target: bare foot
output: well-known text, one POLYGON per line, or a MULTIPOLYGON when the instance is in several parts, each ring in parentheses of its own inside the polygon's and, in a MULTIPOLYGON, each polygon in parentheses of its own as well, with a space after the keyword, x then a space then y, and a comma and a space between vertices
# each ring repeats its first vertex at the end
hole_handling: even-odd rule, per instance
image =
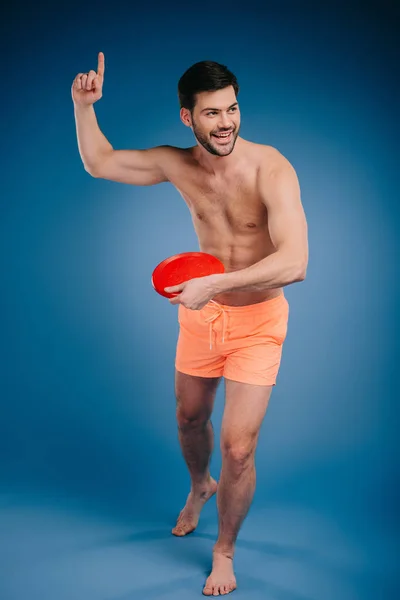
POLYGON ((178 518, 176 526, 172 531, 174 535, 182 537, 194 531, 198 524, 200 513, 206 501, 210 499, 217 492, 217 482, 211 477, 209 483, 200 492, 196 493, 192 491, 189 493, 185 507, 182 510, 178 518))
POLYGON ((203 590, 203 594, 209 596, 225 595, 236 589, 236 580, 233 569, 233 559, 219 552, 213 552, 213 566, 212 571, 206 582, 205 586, 203 590))

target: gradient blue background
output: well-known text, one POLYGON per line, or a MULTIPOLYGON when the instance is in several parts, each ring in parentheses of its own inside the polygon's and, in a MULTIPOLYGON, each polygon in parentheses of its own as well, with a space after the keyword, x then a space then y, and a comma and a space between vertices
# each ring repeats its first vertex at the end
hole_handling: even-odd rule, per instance
MULTIPOLYGON (((101 128, 115 148, 144 148, 160 144, 190 145, 193 134, 180 123, 176 88, 179 77, 193 63, 207 58, 227 64, 239 79, 243 137, 277 147, 297 169, 309 228, 310 260, 306 282, 285 288, 290 305, 290 324, 279 378, 262 431, 257 454, 257 492, 239 537, 236 566, 239 586, 234 597, 276 600, 363 600, 399 597, 396 545, 399 531, 398 372, 398 189, 398 10, 389 2, 377 7, 281 3, 180 4, 161 7, 115 2, 53 5, 46 8, 23 4, 8 9, 2 22, 1 218, 0 240, 2 257, 0 543, 0 596, 2 600, 132 600, 138 598, 199 598, 217 530, 215 500, 206 507, 198 531, 184 541, 168 534, 189 490, 189 480, 178 444, 175 420, 174 357, 177 334, 176 308, 154 293, 149 280, 154 266, 169 254, 198 249, 189 213, 177 191, 168 184, 143 188, 92 179, 83 169, 77 147, 70 87, 75 74, 96 67, 97 51, 103 50, 107 59, 103 99, 95 106, 101 128)), ((217 439, 211 472, 218 477, 220 463, 218 446, 224 387, 220 386, 213 420, 217 439)))

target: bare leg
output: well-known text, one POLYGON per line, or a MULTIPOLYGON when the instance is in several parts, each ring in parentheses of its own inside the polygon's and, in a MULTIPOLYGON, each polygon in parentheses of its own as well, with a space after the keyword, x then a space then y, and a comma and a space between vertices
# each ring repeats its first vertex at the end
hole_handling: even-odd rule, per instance
POLYGON ((191 476, 191 489, 185 505, 178 518, 176 526, 172 531, 173 535, 184 536, 191 532, 196 528, 201 510, 205 502, 217 491, 217 482, 210 477, 209 467, 214 441, 213 428, 210 420, 219 378, 204 378, 187 375, 176 371, 176 387, 178 434, 183 454, 191 476))
POLYGON ((226 401, 221 434, 222 468, 218 488, 217 501, 219 517, 219 535, 213 551, 213 568, 203 590, 204 595, 224 595, 236 589, 236 581, 233 569, 233 560, 235 543, 241 525, 248 512, 254 495, 256 478, 255 467, 255 453, 260 429, 268 404, 273 386, 260 386, 245 384, 226 380, 226 401))

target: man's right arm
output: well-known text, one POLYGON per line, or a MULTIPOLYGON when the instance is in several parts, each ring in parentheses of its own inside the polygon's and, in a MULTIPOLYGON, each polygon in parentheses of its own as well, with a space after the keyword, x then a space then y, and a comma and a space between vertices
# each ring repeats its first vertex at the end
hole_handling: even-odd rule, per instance
POLYGON ((168 181, 166 173, 170 157, 175 150, 169 146, 161 146, 144 150, 115 150, 99 128, 93 104, 101 98, 104 78, 105 64, 104 54, 100 52, 98 56, 98 66, 97 73, 93 70, 86 74, 79 73, 74 80, 72 87, 72 97, 74 104, 74 111, 79 152, 86 171, 95 177, 129 184, 146 186, 168 181))
POLYGON ((85 169, 89 173, 94 177, 140 186, 154 185, 168 180, 164 169, 173 149, 168 146, 161 146, 144 150, 115 150, 99 128, 93 105, 88 106, 75 106, 75 117, 79 152, 85 169))

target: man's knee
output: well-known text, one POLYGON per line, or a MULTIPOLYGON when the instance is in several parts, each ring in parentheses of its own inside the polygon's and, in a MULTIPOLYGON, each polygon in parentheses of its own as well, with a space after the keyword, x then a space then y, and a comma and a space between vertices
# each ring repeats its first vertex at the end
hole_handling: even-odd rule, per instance
POLYGON ((221 451, 223 460, 227 461, 240 470, 244 469, 247 465, 253 461, 256 449, 257 437, 256 435, 248 435, 242 438, 232 438, 228 437, 221 440, 221 451))
POLYGON ((216 391, 219 379, 205 379, 197 377, 193 377, 177 372, 175 392, 176 396, 176 412, 179 429, 189 429, 205 427, 211 417, 216 391))
POLYGON ((191 430, 205 427, 209 421, 210 415, 203 410, 195 410, 191 408, 186 407, 178 402, 176 412, 177 421, 179 429, 183 431, 191 430))

